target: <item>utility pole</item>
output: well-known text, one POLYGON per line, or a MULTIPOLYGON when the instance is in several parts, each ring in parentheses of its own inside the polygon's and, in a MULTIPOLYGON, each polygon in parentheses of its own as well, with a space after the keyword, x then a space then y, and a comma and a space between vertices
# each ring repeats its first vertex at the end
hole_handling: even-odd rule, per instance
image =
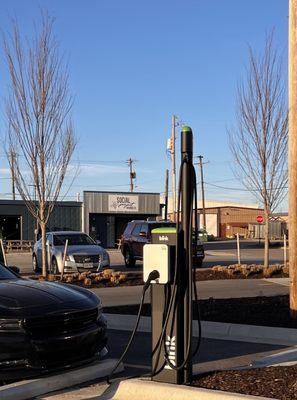
POLYGON ((203 220, 203 229, 206 230, 206 221, 205 204, 205 199, 204 184, 203 167, 203 157, 204 156, 200 155, 197 157, 199 160, 200 172, 201 190, 202 202, 203 220))
POLYGON ((172 116, 171 137, 171 161, 172 185, 172 189, 173 209, 173 221, 176 221, 177 204, 176 197, 176 164, 175 147, 176 133, 175 135, 176 121, 176 116, 174 115, 172 116))
POLYGON ((136 173, 137 172, 133 171, 133 162, 136 161, 130 158, 127 161, 127 163, 129 167, 130 184, 130 192, 133 192, 134 190, 134 185, 133 181, 136 177, 136 173))
POLYGON ((297 199, 297 116, 297 26, 297 0, 289 0, 289 133, 288 152, 289 156, 288 160, 289 182, 289 188, 288 192, 289 202, 289 248, 290 282, 290 308, 292 318, 297 319, 297 199))
POLYGON ((9 154, 10 160, 10 166, 11 174, 12 192, 12 199, 14 200, 16 199, 15 186, 15 153, 12 151, 11 150, 9 154))
POLYGON ((165 208, 164 219, 167 220, 168 212, 168 188, 169 172, 167 168, 166 170, 165 187, 165 208))

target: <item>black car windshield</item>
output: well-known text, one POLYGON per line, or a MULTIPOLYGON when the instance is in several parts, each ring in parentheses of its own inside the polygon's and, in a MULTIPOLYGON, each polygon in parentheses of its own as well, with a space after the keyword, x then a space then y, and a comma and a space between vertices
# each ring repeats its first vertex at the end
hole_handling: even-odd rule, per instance
POLYGON ((67 238, 68 240, 68 244, 69 246, 88 245, 92 245, 96 244, 88 235, 84 234, 54 234, 53 237, 54 238, 53 242, 54 245, 59 246, 65 245, 67 238))
POLYGON ((0 281, 3 280, 20 279, 15 275, 7 268, 0 263, 0 281))

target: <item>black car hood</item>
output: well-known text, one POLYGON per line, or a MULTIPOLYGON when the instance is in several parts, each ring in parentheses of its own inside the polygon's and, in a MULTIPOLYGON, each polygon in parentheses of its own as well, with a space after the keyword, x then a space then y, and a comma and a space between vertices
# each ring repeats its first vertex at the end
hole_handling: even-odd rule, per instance
POLYGON ((13 279, 11 280, 0 280, 0 317, 10 315, 27 314, 29 315, 38 313, 42 307, 43 313, 51 313, 74 310, 96 307, 101 301, 90 291, 70 285, 48 282, 41 282, 24 279, 13 279))

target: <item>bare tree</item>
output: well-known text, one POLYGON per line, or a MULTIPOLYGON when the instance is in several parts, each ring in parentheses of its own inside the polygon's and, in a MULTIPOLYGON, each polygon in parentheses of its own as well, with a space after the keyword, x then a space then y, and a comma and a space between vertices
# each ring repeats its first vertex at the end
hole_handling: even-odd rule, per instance
POLYGON ((229 134, 230 146, 236 165, 235 172, 246 188, 260 201, 264 208, 265 222, 265 234, 264 267, 269 266, 269 218, 271 214, 284 198, 287 192, 288 173, 287 164, 288 118, 285 84, 283 79, 281 58, 273 45, 273 34, 267 35, 264 52, 261 56, 257 56, 253 50, 249 48, 249 63, 245 77, 238 87, 237 106, 237 120, 236 127, 229 134))
POLYGON ((30 40, 24 41, 21 36, 17 22, 13 21, 11 35, 4 36, 4 50, 9 71, 10 84, 6 101, 6 116, 8 129, 6 150, 8 159, 11 165, 11 158, 8 154, 14 154, 14 163, 13 168, 16 187, 18 191, 32 215, 37 219, 41 230, 42 238, 42 267, 43 275, 47 276, 46 237, 46 226, 60 193, 71 157, 75 147, 75 137, 70 114, 72 103, 68 88, 68 77, 67 68, 63 62, 63 58, 59 55, 57 43, 53 35, 53 19, 43 13, 40 28, 30 40), (35 188, 37 201, 35 201, 28 184, 33 182, 35 188))

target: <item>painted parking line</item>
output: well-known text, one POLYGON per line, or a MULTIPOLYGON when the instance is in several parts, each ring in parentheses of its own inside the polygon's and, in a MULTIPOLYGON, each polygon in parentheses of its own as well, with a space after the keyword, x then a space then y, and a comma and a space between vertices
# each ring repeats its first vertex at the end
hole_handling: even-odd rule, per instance
POLYGON ((235 254, 230 252, 216 251, 206 251, 205 254, 207 256, 235 256, 235 254))
POLYGON ((290 279, 288 278, 266 278, 265 281, 266 281, 273 284, 277 284, 283 286, 289 287, 290 285, 290 279))

